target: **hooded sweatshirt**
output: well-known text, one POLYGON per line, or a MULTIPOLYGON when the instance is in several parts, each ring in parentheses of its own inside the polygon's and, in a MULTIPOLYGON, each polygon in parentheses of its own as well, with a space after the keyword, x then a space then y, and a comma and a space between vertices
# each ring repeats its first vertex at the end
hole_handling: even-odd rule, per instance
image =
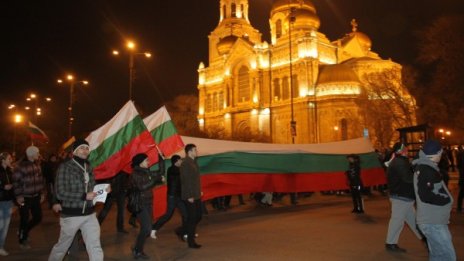
POLYGON ((415 165, 414 182, 414 189, 416 196, 417 210, 416 219, 418 224, 448 224, 449 222, 451 207, 452 209, 453 199, 445 184, 444 183, 436 163, 430 160, 422 150, 419 153, 419 158, 413 161, 413 165, 415 165))

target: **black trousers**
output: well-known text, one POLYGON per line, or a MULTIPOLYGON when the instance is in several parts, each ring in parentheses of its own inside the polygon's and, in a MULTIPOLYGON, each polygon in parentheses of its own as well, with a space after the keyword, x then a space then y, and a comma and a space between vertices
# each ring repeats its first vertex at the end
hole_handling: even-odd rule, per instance
POLYGON ((172 196, 168 196, 167 199, 167 208, 165 214, 157 220, 155 224, 153 224, 152 229, 155 230, 159 230, 164 224, 170 220, 175 210, 175 208, 178 208, 181 213, 182 219, 182 225, 183 227, 186 222, 186 216, 187 218, 186 208, 183 201, 178 197, 172 196))
POLYGON ((351 186, 351 194, 353 202, 353 210, 361 211, 365 211, 363 209, 363 205, 361 195, 361 190, 360 186, 351 186))
POLYGON ((187 210, 187 216, 186 225, 184 229, 183 227, 183 231, 186 231, 188 236, 188 241, 189 245, 195 243, 195 239, 196 227, 197 225, 200 221, 202 217, 202 204, 200 199, 197 199, 192 203, 187 200, 183 200, 187 210))
POLYGON ((152 228, 152 211, 153 213, 152 203, 148 203, 150 204, 144 204, 141 212, 137 213, 137 217, 140 223, 140 230, 136 240, 135 248, 136 252, 143 252, 143 248, 145 243, 146 238, 149 236, 152 228))
POLYGON ((108 196, 107 200, 106 200, 104 205, 98 216, 98 220, 101 225, 108 214, 114 202, 116 202, 117 206, 117 217, 116 226, 118 230, 122 230, 124 229, 124 225, 125 201, 125 195, 124 193, 120 193, 113 195, 113 193, 109 193, 108 196))
POLYGON ((462 207, 464 196, 464 181, 459 181, 459 190, 457 202, 457 209, 458 211, 462 211, 462 207))
POLYGON ((40 223, 42 219, 42 212, 40 202, 42 196, 38 195, 34 197, 24 197, 24 205, 19 208, 20 219, 19 238, 19 243, 23 243, 28 240, 29 231, 34 227, 40 223), (30 219, 30 214, 32 215, 32 219, 30 219))

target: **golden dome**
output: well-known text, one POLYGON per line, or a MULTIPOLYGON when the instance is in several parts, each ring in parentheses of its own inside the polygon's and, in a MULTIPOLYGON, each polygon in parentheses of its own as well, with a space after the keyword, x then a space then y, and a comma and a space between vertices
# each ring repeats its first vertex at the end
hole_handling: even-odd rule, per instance
POLYGON ((274 0, 272 7, 272 12, 277 11, 277 9, 285 9, 291 7, 302 8, 311 10, 314 12, 316 11, 315 7, 311 1, 309 0, 274 0))
POLYGON ((220 55, 227 54, 235 43, 238 38, 237 36, 233 35, 229 35, 225 37, 220 39, 216 46, 220 55))
POLYGON ((361 32, 358 31, 351 33, 354 34, 353 38, 356 38, 361 44, 362 45, 368 49, 370 49, 372 45, 372 43, 369 37, 365 34, 361 32))
POLYGON ((318 29, 320 25, 320 20, 318 16, 312 11, 305 9, 298 9, 294 12, 295 22, 295 26, 304 26, 308 25, 314 28, 318 29))
POLYGON ((338 83, 360 83, 359 79, 352 69, 348 66, 344 64, 336 64, 334 65, 325 65, 320 67, 318 80, 317 81, 317 85, 323 84, 338 83))

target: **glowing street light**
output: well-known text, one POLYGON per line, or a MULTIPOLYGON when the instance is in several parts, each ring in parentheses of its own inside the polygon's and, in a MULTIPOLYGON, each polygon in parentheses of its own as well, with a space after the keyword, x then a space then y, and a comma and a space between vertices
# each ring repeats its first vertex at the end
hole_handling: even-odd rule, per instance
POLYGON ((14 122, 17 123, 21 123, 23 120, 23 116, 20 114, 15 114, 14 117, 14 122))
MULTIPOLYGON (((69 74, 66 77, 66 78, 70 85, 69 105, 68 110, 69 114, 68 123, 68 137, 70 138, 72 135, 72 125, 74 120, 73 113, 74 93, 74 88, 76 84, 87 85, 90 83, 86 80, 82 80, 76 81, 73 75, 69 74)), ((56 81, 60 84, 63 83, 63 80, 59 79, 56 81)))
MULTIPOLYGON (((146 59, 151 58, 152 54, 149 52, 135 52, 136 48, 136 46, 135 42, 131 41, 127 41, 126 44, 126 48, 128 49, 129 55, 129 99, 132 100, 132 93, 134 78, 135 67, 134 66, 134 56, 138 55, 145 56, 146 59)), ((119 51, 117 50, 113 50, 112 53, 115 57, 119 55, 119 51)))
MULTIPOLYGON (((41 116, 42 114, 41 108, 39 108, 39 95, 35 93, 31 93, 26 99, 27 103, 28 102, 34 101, 35 103, 35 118, 36 122, 38 120, 37 116, 41 116)), ((42 99, 47 102, 51 102, 52 99, 50 97, 46 97, 42 99)), ((30 107, 28 106, 24 109, 29 110, 30 110, 30 107)))
POLYGON ((15 114, 13 120, 14 118, 14 128, 13 133, 14 131, 13 144, 13 153, 16 153, 16 133, 17 125, 23 122, 23 116, 20 114, 15 114))

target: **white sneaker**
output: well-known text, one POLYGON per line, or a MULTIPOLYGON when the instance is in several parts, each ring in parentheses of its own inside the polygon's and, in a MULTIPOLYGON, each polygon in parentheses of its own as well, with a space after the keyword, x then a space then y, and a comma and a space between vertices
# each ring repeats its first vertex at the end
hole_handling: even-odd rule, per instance
POLYGON ((156 234, 156 230, 152 230, 150 236, 151 238, 156 239, 157 239, 156 234))
POLYGON ((1 248, 0 251, 0 256, 8 256, 9 254, 5 249, 1 248))
MULTIPOLYGON (((184 240, 187 240, 188 236, 189 235, 185 234, 183 236, 184 240)), ((198 238, 198 234, 196 232, 195 237, 196 238, 198 238)))

